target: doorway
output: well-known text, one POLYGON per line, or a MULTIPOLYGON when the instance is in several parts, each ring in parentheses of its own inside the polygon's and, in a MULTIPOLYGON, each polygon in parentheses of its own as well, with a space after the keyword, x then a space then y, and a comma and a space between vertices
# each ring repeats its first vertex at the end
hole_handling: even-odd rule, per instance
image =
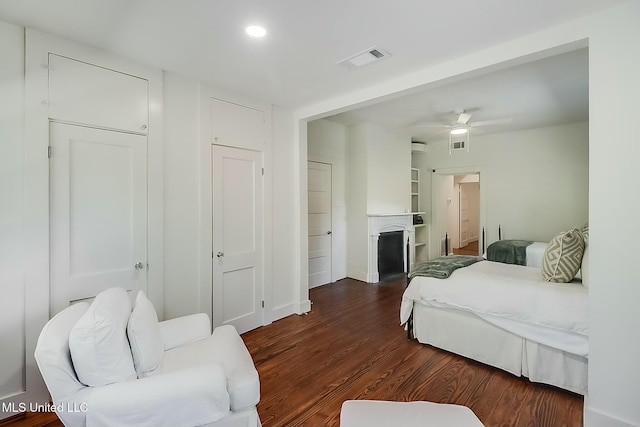
POLYGON ((485 209, 482 194, 486 194, 485 184, 481 178, 482 172, 478 169, 461 169, 433 170, 432 181, 432 199, 433 213, 432 224, 434 231, 430 243, 434 257, 454 254, 481 255, 483 251, 483 242, 482 231, 485 220, 484 215, 485 209))
POLYGON ((479 239, 480 235, 479 224, 479 206, 480 178, 479 174, 469 174, 467 175, 458 175, 454 176, 454 185, 457 189, 458 195, 458 243, 457 247, 452 248, 454 254, 472 255, 480 255, 479 250, 479 239))

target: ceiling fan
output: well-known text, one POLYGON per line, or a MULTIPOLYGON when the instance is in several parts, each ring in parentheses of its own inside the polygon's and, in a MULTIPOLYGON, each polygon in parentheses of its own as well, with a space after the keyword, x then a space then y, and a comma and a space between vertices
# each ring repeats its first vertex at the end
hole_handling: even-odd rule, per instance
POLYGON ((417 124, 413 127, 417 127, 424 128, 422 127, 437 128, 445 128, 448 129, 442 132, 448 131, 452 135, 462 135, 467 133, 472 128, 476 127, 510 123, 513 119, 508 118, 470 122, 471 117, 472 115, 463 109, 457 109, 452 112, 455 116, 455 120, 449 124, 441 123, 428 123, 420 122, 423 124, 417 124))

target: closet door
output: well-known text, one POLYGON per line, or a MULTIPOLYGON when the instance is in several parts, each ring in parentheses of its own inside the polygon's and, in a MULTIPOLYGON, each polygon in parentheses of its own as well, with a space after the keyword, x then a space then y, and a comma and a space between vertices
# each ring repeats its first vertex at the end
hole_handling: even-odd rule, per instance
POLYGON ((240 334, 263 325, 263 297, 263 222, 262 153, 256 151, 212 145, 213 189, 213 291, 214 325, 234 325, 240 334))
POLYGON ((49 118, 54 121, 80 124, 108 129, 114 129, 129 132, 147 134, 149 118, 149 96, 148 80, 95 65, 49 53, 49 118))
POLYGON ((51 122, 50 127, 50 195, 51 295, 52 315, 75 301, 93 297, 106 288, 117 286, 133 291, 145 289, 147 269, 146 235, 147 231, 146 162, 146 136, 51 122))

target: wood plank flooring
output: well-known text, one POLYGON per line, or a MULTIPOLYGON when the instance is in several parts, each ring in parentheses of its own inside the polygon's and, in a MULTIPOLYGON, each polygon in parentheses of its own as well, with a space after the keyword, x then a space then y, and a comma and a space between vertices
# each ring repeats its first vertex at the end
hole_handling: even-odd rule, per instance
POLYGON ((477 240, 476 240, 463 247, 459 248, 453 248, 452 250, 454 254, 467 255, 475 255, 473 256, 481 255, 479 252, 479 244, 477 240))
MULTIPOLYGON (((527 380, 435 348, 407 340, 405 331, 399 325, 399 307, 406 280, 402 277, 377 285, 346 279, 311 290, 312 310, 308 315, 293 315, 242 335, 260 374, 261 398, 258 408, 263 427, 294 426, 338 426, 341 403, 349 399, 368 399, 406 401, 426 400, 435 402, 468 405, 486 426, 534 426, 538 427, 581 426, 583 421, 583 397, 549 386, 531 383, 527 380)), ((0 426, 29 427, 38 426, 57 427, 62 425, 53 414, 27 414, 22 418, 10 423, 0 422, 0 426)))
POLYGON ((531 383, 527 380, 450 353, 406 339, 406 333, 399 325, 399 308, 401 295, 405 285, 404 277, 386 284, 374 285, 348 279, 310 290, 313 309, 308 315, 288 317, 243 335, 260 375, 262 396, 258 409, 263 426, 338 426, 341 403, 349 399, 373 399, 403 401, 425 400, 442 403, 451 403, 469 406, 486 426, 581 426, 583 421, 583 397, 549 386, 531 383))

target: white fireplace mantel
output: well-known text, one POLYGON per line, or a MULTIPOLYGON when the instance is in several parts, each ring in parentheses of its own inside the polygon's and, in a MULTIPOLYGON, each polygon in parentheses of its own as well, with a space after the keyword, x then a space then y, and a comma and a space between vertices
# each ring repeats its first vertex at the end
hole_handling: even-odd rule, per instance
POLYGON ((415 235, 412 220, 414 213, 394 213, 390 214, 368 214, 368 232, 369 236, 368 253, 368 260, 367 283, 375 283, 379 281, 378 260, 378 240, 381 233, 397 231, 403 231, 403 249, 404 271, 408 273, 407 256, 407 240, 409 244, 410 265, 412 264, 415 256, 414 249, 414 245, 415 235))

